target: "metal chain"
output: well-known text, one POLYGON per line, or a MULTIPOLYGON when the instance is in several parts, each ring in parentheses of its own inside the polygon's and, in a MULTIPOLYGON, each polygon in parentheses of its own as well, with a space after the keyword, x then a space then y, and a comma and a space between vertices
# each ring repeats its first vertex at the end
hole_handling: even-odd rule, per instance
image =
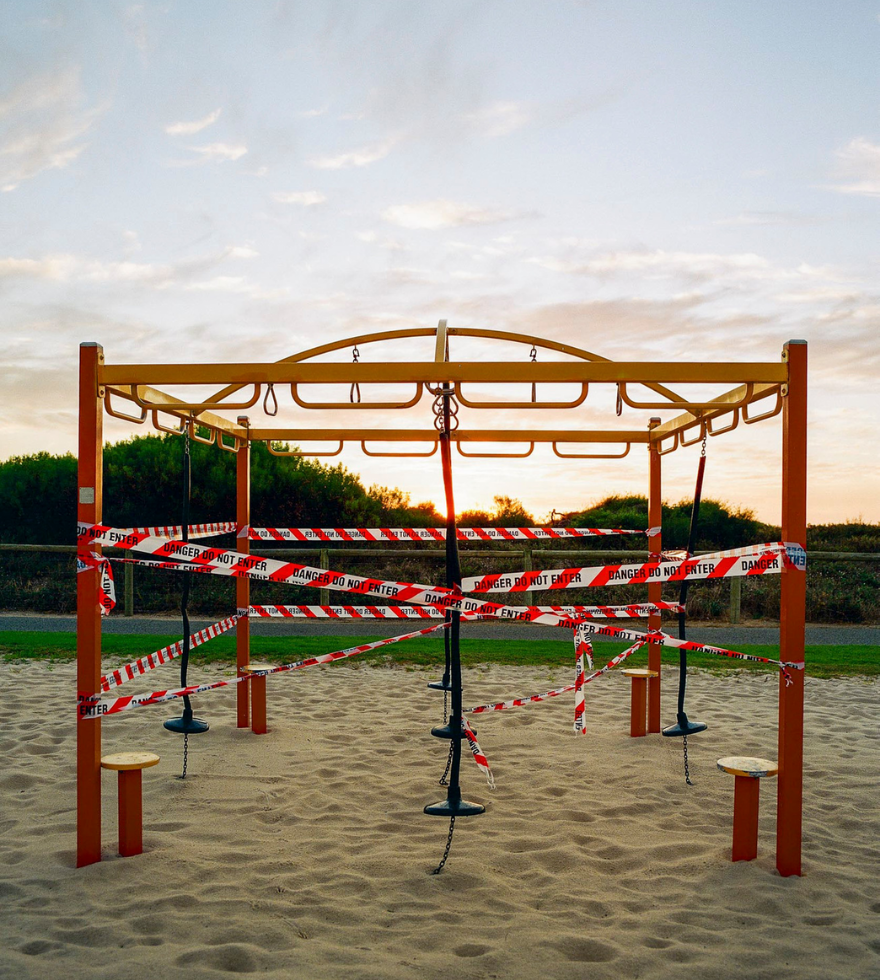
POLYGON ((183 767, 180 779, 185 779, 187 775, 188 751, 188 733, 184 733, 183 754, 183 767))
POLYGON ((684 769, 685 777, 687 785, 693 786, 694 784, 690 777, 688 757, 688 739, 686 734, 683 738, 683 747, 684 769))
MULTIPOLYGON (((353 403, 361 403, 361 395, 359 383, 353 382, 350 388, 350 402, 353 403)), ((359 363, 359 355, 360 353, 358 348, 355 344, 352 354, 353 359, 352 363, 355 364, 359 363)))
POLYGON ((450 740, 450 747, 445 770, 439 781, 439 785, 445 786, 448 785, 448 778, 454 754, 454 744, 453 740, 450 740))
POLYGON ((443 718, 444 724, 448 717, 448 690, 444 687, 444 701, 443 718))
POLYGON ((615 406, 616 416, 621 417, 623 410, 623 401, 620 384, 618 383, 617 387, 616 402, 615 406))
MULTIPOLYGON (((537 403, 536 388, 536 384, 534 381, 531 386, 531 399, 532 403, 537 403)), ((530 360, 532 363, 536 363, 537 357, 537 348, 533 345, 530 352, 530 360)))
POLYGON ((430 873, 433 875, 439 875, 442 871, 447 861, 450 851, 453 837, 455 822, 455 816, 452 816, 450 820, 450 824, 448 836, 443 856, 437 868, 430 873))
POLYGON ((455 399, 451 394, 451 389, 438 388, 433 390, 436 396, 433 403, 432 408, 434 415, 434 427, 439 432, 444 432, 444 417, 445 407, 444 403, 448 399, 449 404, 450 426, 449 424, 450 431, 456 430, 459 425, 458 413, 459 409, 459 405, 455 399))
POLYGON ((706 457, 707 437, 707 432, 704 431, 701 446, 701 457, 706 457))

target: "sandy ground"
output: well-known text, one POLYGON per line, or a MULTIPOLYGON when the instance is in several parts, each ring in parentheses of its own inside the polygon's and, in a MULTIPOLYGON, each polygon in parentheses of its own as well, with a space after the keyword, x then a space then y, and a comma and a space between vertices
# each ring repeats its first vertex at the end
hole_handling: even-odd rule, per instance
MULTIPOLYGON (((124 860, 116 856, 115 773, 104 773, 104 862, 74 869, 74 668, 0 665, 4 717, 0 745, 0 976, 13 978, 220 978, 236 972, 288 978, 634 978, 880 978, 880 892, 877 682, 807 680, 804 877, 782 879, 774 869, 775 779, 763 780, 758 860, 730 863, 733 778, 716 771, 715 760, 726 753, 775 757, 777 675, 695 674, 689 690, 689 713, 711 727, 690 741, 694 788, 683 782, 680 740, 628 737, 628 680, 610 675, 587 688, 588 737, 572 734, 572 696, 475 719, 478 737, 498 780, 494 793, 469 757, 463 761, 464 795, 487 804, 487 814, 458 821, 449 864, 440 876, 430 876, 443 851, 448 822, 422 814, 423 806, 446 796, 439 784, 448 745, 427 734, 442 716, 442 695, 425 690, 425 672, 338 664, 269 680, 271 733, 261 737, 234 728, 234 695, 226 690, 197 698, 197 713, 211 722, 211 732, 190 741, 190 777, 180 781, 181 739, 161 729, 161 720, 179 714, 179 703, 135 710, 103 721, 104 750, 152 749, 163 761, 144 773, 145 854, 124 860)), ((537 693, 569 680, 567 672, 495 666, 465 672, 466 703, 537 693)), ((177 671, 167 667, 132 685, 132 692, 166 686, 177 671)), ((663 721, 674 716, 674 673, 667 674, 663 721)), ((220 676, 217 667, 191 669, 191 680, 220 676)))

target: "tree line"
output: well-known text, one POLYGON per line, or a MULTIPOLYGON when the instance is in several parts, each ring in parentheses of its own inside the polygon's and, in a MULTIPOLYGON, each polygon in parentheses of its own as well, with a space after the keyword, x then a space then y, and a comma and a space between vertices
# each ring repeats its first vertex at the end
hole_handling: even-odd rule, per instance
MULTIPOLYGON (((444 522, 431 501, 412 504, 409 495, 399 489, 379 486, 364 487, 359 477, 341 464, 329 465, 302 457, 273 455, 262 442, 252 446, 251 485, 251 521, 254 526, 348 526, 441 526, 444 522)), ((183 440, 177 435, 140 435, 104 448, 104 516, 116 527, 180 524, 182 509, 183 440)), ((75 540, 76 502, 76 459, 73 454, 40 453, 15 457, 0 463, 0 543, 69 544, 75 540)), ((190 520, 192 524, 235 518, 235 457, 193 440, 190 520)), ((748 510, 733 509, 715 500, 702 500, 697 549, 722 549, 779 538, 779 529, 759 522, 748 510)), ((554 523, 576 527, 618 527, 645 529, 649 525, 645 496, 611 496, 597 504, 563 516, 554 523)), ((853 522, 811 528, 808 546, 839 550, 880 551, 880 526, 853 522)), ((456 515, 460 526, 535 526, 538 522, 518 500, 499 494, 491 511, 471 510, 456 515)), ((691 503, 685 500, 663 506, 663 547, 683 548, 687 542, 691 503)), ((644 538, 615 539, 614 548, 645 549, 644 538)), ((593 540, 594 547, 609 548, 608 538, 593 540)))

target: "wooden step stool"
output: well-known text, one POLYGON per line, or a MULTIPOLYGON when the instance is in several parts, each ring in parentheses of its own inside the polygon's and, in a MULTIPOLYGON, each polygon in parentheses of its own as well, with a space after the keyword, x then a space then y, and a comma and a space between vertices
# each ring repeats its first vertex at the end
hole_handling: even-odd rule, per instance
POLYGON ((658 672, 653 670, 638 668, 632 668, 621 671, 624 675, 630 677, 632 681, 631 688, 631 728, 630 733, 631 737, 641 737, 647 734, 646 714, 647 710, 647 683, 649 678, 658 677, 658 672))
POLYGON ((121 856, 132 856, 143 852, 142 833, 142 769, 157 765, 161 759, 158 755, 148 752, 122 752, 101 757, 101 768, 118 771, 118 830, 119 852, 121 856))
POLYGON ((764 759, 752 757, 723 757, 716 762, 720 771, 735 775, 732 856, 732 861, 753 860, 757 855, 759 800, 759 781, 761 777, 770 777, 778 774, 778 763, 764 759))

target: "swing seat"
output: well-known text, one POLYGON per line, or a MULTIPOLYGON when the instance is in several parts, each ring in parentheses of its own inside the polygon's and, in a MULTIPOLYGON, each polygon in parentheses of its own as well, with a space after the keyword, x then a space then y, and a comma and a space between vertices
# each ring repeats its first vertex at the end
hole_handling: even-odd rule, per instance
POLYGON ((667 727, 662 730, 662 735, 669 737, 684 737, 704 731, 708 728, 707 724, 701 722, 689 720, 684 713, 678 717, 676 724, 667 727))
POLYGON ((201 719, 194 718, 188 718, 184 717, 169 719, 162 724, 165 729, 178 734, 190 735, 191 734, 200 734, 209 731, 209 724, 201 719))

